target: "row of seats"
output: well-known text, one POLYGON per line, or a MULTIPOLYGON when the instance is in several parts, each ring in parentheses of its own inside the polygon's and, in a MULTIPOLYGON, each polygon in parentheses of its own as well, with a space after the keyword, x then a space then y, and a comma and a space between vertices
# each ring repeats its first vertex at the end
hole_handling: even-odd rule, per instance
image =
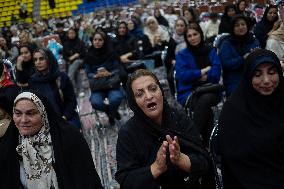
POLYGON ((72 15, 72 11, 76 10, 78 9, 77 5, 83 3, 83 1, 81 0, 72 0, 74 1, 66 0, 55 0, 55 8, 53 9, 51 9, 49 5, 47 0, 42 0, 40 6, 40 16, 43 18, 47 18, 51 15, 57 17, 63 17, 72 15))

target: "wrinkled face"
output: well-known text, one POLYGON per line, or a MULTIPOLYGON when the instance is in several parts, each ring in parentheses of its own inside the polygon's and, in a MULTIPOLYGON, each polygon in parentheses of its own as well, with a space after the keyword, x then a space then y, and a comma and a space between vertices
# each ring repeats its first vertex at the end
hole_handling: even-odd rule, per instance
POLYGON ((0 38, 0 47, 2 47, 6 45, 6 41, 5 38, 1 37, 0 38))
POLYGON ((276 8, 273 8, 269 9, 269 10, 267 14, 267 20, 272 22, 275 21, 276 17, 277 19, 277 15, 278 13, 276 8))
POLYGON ((126 30, 127 32, 126 28, 127 29, 125 24, 120 24, 118 28, 118 33, 121 37, 122 36, 126 35, 126 30))
POLYGON ((130 31, 134 29, 134 24, 132 20, 129 20, 128 23, 128 30, 130 31))
POLYGON ((47 74, 49 69, 48 61, 46 59, 44 55, 40 52, 36 52, 35 54, 34 52, 34 58, 33 56, 34 63, 36 70, 42 74, 47 74))
POLYGON ((24 61, 25 62, 26 62, 30 61, 32 57, 31 53, 27 47, 22 47, 20 50, 20 55, 23 57, 24 61))
POLYGON ((183 35, 185 31, 185 24, 182 20, 178 20, 176 24, 176 33, 179 35, 183 35))
POLYGON ((103 37, 99 34, 95 34, 94 38, 93 39, 93 46, 97 49, 102 48, 104 43, 103 37))
POLYGON ((245 1, 243 1, 239 3, 239 10, 241 11, 245 11, 246 5, 245 1))
POLYGON ((184 12, 184 16, 187 21, 192 21, 193 20, 193 16, 190 11, 186 10, 184 12))
POLYGON ((201 40, 201 36, 199 32, 193 29, 188 29, 187 33, 186 37, 187 35, 187 39, 190 45, 194 46, 198 46, 200 44, 201 40))
POLYGON ((230 17, 232 17, 236 15, 236 11, 232 8, 228 9, 227 15, 230 17))
POLYGON ((69 30, 68 33, 68 38, 71 39, 75 39, 76 35, 75 31, 73 30, 69 30))
POLYGON ((258 66, 254 72, 252 79, 252 85, 255 90, 260 93, 260 94, 265 96, 270 95, 274 92, 277 87, 279 83, 279 75, 277 71, 277 68, 270 63, 263 63, 258 66))
POLYGON ((245 21, 246 20, 240 19, 236 21, 234 25, 234 34, 238 36, 242 36, 246 34, 248 32, 247 25, 245 21))
POLYGON ((163 105, 163 99, 162 92, 158 85, 155 81, 151 76, 141 76, 132 82, 132 90, 134 94, 135 99, 138 106, 145 114, 147 116, 156 123, 160 124, 162 119, 163 105))
POLYGON ((35 104, 30 100, 26 99, 22 99, 17 102, 14 108, 13 117, 13 119, 17 128, 18 129, 20 134, 24 136, 31 136, 36 134, 39 132, 43 125, 42 119, 40 114, 35 104))

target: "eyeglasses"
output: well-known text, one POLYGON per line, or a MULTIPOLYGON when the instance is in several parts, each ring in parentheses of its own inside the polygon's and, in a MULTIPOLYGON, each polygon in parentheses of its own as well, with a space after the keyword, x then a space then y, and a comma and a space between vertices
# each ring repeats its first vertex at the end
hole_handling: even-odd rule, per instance
POLYGON ((45 59, 45 57, 38 57, 40 58, 35 58, 33 59, 34 61, 35 62, 39 60, 40 61, 46 60, 45 59))

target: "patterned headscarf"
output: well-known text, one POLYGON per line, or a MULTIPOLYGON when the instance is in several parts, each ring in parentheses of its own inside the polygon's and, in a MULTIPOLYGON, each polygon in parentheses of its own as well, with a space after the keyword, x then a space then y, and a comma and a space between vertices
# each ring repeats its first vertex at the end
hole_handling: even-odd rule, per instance
POLYGON ((47 114, 44 105, 38 96, 30 92, 24 92, 19 94, 16 98, 14 102, 14 107, 17 102, 23 99, 27 99, 32 101, 36 106, 41 116, 42 121, 43 125, 40 131, 36 134, 32 136, 27 136, 19 135, 19 144, 16 149, 16 150, 23 160, 23 167, 26 180, 26 183, 21 183, 25 186, 30 189, 35 189, 39 188, 44 189, 48 189, 53 188, 58 189, 58 185, 57 181, 56 174, 53 168, 52 163, 54 157, 52 145, 51 136, 49 130, 50 129, 47 114))

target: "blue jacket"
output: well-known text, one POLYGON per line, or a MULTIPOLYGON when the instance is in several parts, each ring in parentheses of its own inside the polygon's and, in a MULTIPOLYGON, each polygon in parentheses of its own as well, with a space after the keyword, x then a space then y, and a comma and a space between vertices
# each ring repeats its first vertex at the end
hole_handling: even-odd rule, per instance
MULTIPOLYGON (((233 45, 229 37, 228 39, 224 39, 224 40, 220 46, 219 56, 221 61, 223 74, 223 82, 225 86, 226 90, 226 95, 229 96, 236 88, 242 76, 242 74, 244 66, 244 58, 237 51, 233 45)), ((242 48, 243 52, 247 53, 256 48, 259 47, 259 43, 257 39, 253 38, 255 39, 248 43, 242 48)))
MULTIPOLYGON (((182 50, 176 55, 176 61, 175 68, 176 72, 177 92, 178 93, 177 98, 178 102, 183 105, 185 104, 187 98, 191 93, 193 89, 193 83, 201 78, 201 71, 196 65, 195 59, 190 51, 186 48, 182 50)), ((209 59, 211 63, 211 68, 208 73, 207 82, 214 83, 218 83, 220 78, 221 72, 221 67, 219 57, 218 57, 215 49, 211 49, 209 53, 209 59)))

